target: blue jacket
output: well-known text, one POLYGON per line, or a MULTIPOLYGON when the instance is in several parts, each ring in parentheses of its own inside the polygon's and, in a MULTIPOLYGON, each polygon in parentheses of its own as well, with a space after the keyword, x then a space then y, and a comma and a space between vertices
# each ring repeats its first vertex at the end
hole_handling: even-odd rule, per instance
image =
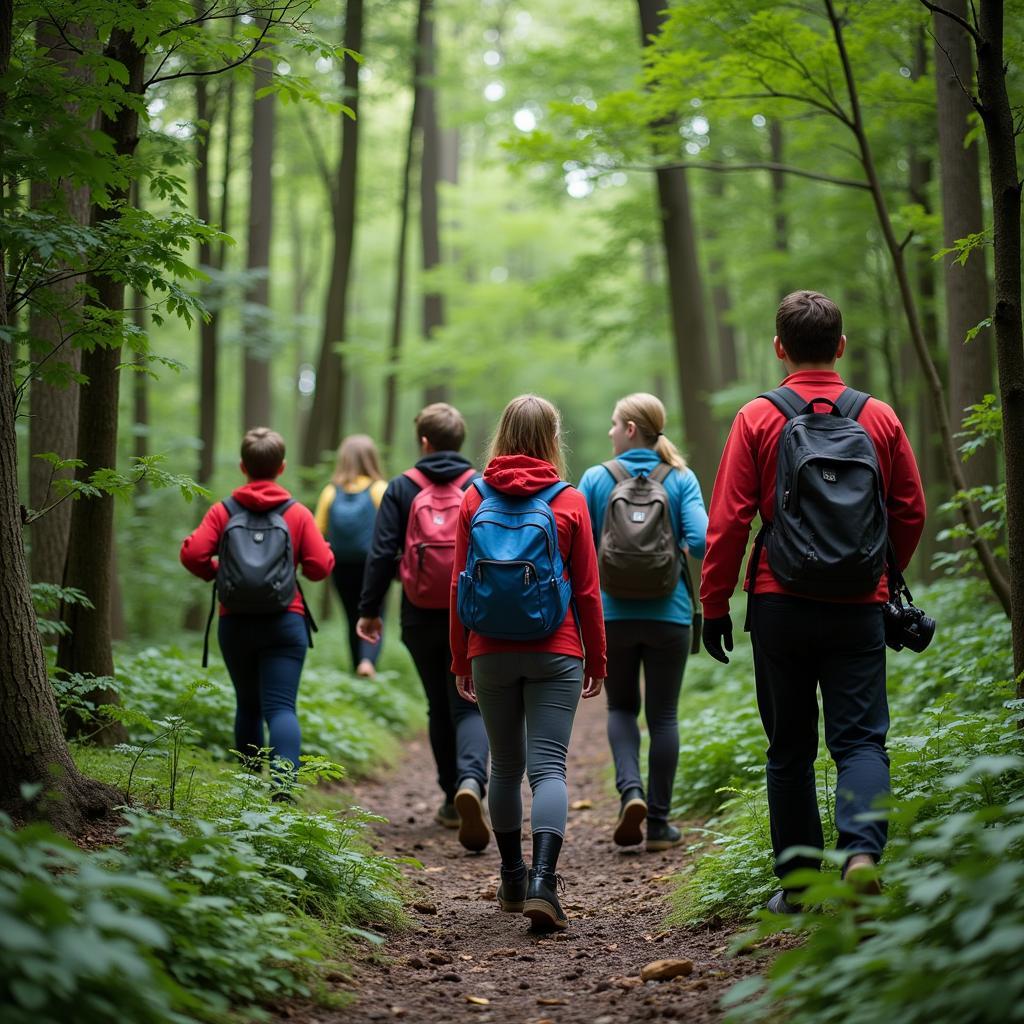
MULTIPOLYGON (((690 469, 670 472, 664 482, 673 515, 672 526, 680 546, 687 548, 692 557, 700 559, 704 557, 708 519, 698 479, 690 469)), ((635 619, 674 622, 689 626, 692 620, 692 607, 685 582, 681 579, 672 595, 655 599, 628 599, 612 597, 602 591, 605 620, 635 619)), ((595 544, 599 544, 606 507, 615 482, 603 464, 589 468, 584 474, 578 488, 586 499, 592 523, 595 544)), ((634 475, 641 471, 651 471, 660 461, 654 449, 629 449, 617 457, 634 475)))

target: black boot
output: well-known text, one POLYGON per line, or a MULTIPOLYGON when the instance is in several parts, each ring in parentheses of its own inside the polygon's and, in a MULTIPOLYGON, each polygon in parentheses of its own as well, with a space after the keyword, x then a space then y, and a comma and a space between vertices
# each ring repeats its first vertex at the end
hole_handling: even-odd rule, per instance
POLYGON ((533 835, 533 864, 529 872, 529 881, 523 913, 531 920, 533 929, 538 931, 563 930, 568 927, 568 920, 558 901, 557 888, 562 879, 555 871, 558 857, 562 844, 562 837, 553 832, 541 832, 533 835))
POLYGON ((641 827, 647 815, 648 810, 642 789, 638 787, 629 787, 621 794, 620 812, 613 835, 613 840, 616 845, 623 846, 632 846, 643 842, 643 835, 641 827))
POLYGON ((648 817, 647 825, 646 849, 650 852, 664 851, 678 845, 683 839, 681 831, 666 820, 648 817))
POLYGON ((503 912, 520 913, 524 910, 528 879, 528 870, 522 857, 521 838, 521 829, 508 832, 493 832, 501 856, 500 883, 496 894, 499 905, 503 912))

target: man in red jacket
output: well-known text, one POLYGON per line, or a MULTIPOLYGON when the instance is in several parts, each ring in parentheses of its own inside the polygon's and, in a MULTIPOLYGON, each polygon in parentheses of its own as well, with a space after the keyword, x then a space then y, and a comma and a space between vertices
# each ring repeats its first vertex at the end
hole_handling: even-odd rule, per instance
MULTIPOLYGON (((768 739, 767 786, 776 873, 780 878, 799 867, 819 867, 817 857, 781 855, 790 847, 823 848, 814 771, 818 742, 817 687, 821 688, 826 742, 837 767, 836 805, 837 847, 846 853, 845 872, 874 867, 880 857, 886 840, 886 823, 870 814, 889 792, 889 764, 885 743, 889 720, 886 696, 883 604, 889 597, 887 572, 872 591, 845 598, 808 597, 779 583, 762 551, 754 569, 748 564, 746 579, 758 706, 768 739)), ((743 407, 734 420, 714 484, 701 586, 704 648, 716 659, 725 663, 733 646, 729 606, 747 546, 750 524, 756 514, 769 525, 775 512, 778 444, 787 417, 769 400, 761 396, 743 407)), ((847 347, 840 310, 821 293, 801 291, 785 296, 777 312, 774 348, 788 374, 782 384, 805 399, 837 400, 847 387, 834 366, 847 347)), ((925 519, 925 501, 915 457, 902 425, 891 407, 871 397, 857 418, 876 450, 890 541, 900 570, 906 567, 919 541, 925 519)), ((768 908, 785 913, 797 909, 791 893, 778 892, 768 908)))
MULTIPOLYGON (((264 746, 264 720, 268 726, 271 756, 299 764, 300 732, 296 711, 297 690, 309 640, 303 599, 297 587, 286 610, 270 614, 230 613, 221 605, 218 632, 221 651, 236 693, 235 748, 244 755, 257 754, 264 746)), ((308 507, 291 500, 290 493, 276 481, 285 468, 285 442, 279 433, 260 426, 247 432, 241 446, 241 468, 248 482, 231 493, 234 504, 258 513, 283 508, 281 514, 290 535, 293 560, 308 580, 326 579, 334 565, 334 555, 320 532, 308 507)), ((231 514, 223 501, 212 505, 195 531, 181 544, 180 561, 190 572, 209 582, 217 577, 220 540, 231 514)))

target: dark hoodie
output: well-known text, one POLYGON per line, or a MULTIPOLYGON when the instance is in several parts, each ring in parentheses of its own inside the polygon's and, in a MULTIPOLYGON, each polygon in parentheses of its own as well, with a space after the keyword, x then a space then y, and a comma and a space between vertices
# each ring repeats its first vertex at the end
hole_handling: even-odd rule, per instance
MULTIPOLYGON (((284 519, 291 535, 295 564, 301 567, 304 577, 313 581, 324 579, 334 566, 334 555, 316 526, 312 513, 302 503, 296 502, 284 512, 284 519)), ((228 509, 219 500, 208 511, 195 531, 183 541, 180 553, 180 561, 193 574, 207 581, 214 580, 217 572, 217 556, 221 535, 229 519, 228 509)), ((292 495, 275 480, 257 480, 238 487, 231 496, 247 509, 258 511, 273 508, 288 500, 292 495)), ((302 600, 297 590, 288 611, 304 614, 302 600)), ((222 606, 220 614, 227 614, 222 606)))
MULTIPOLYGON (((573 604, 561 626, 547 638, 531 641, 511 641, 488 638, 466 630, 457 618, 457 575, 466 566, 470 520, 483 500, 477 488, 470 487, 461 508, 455 550, 455 570, 452 583, 450 640, 453 656, 452 671, 457 675, 471 675, 471 658, 484 654, 512 652, 543 652, 584 658, 586 676, 603 679, 606 674, 606 647, 597 561, 588 508, 582 495, 573 487, 563 490, 550 504, 557 526, 559 549, 572 585, 573 604)), ((483 475, 484 482, 509 495, 531 495, 559 481, 559 477, 552 463, 522 455, 496 457, 490 462, 483 475)))
MULTIPOLYGON (((415 482, 403 474, 391 480, 383 496, 377 515, 371 548, 366 563, 359 609, 359 616, 374 618, 379 616, 390 584, 394 578, 404 547, 410 507, 420 488, 415 482)), ((423 456, 415 465, 428 479, 439 483, 454 480, 472 467, 468 459, 456 451, 436 451, 423 456)), ((446 627, 448 609, 425 609, 414 606, 402 592, 401 626, 428 625, 446 627)))

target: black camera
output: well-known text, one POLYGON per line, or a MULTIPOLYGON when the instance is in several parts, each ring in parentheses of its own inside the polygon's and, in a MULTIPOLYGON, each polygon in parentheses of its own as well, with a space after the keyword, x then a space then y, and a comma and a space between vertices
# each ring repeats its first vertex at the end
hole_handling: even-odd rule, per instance
POLYGON ((936 627, 936 621, 919 608, 911 604, 904 606, 898 591, 893 598, 882 606, 883 614, 886 646, 896 651, 906 648, 918 653, 924 651, 933 639, 936 627))

